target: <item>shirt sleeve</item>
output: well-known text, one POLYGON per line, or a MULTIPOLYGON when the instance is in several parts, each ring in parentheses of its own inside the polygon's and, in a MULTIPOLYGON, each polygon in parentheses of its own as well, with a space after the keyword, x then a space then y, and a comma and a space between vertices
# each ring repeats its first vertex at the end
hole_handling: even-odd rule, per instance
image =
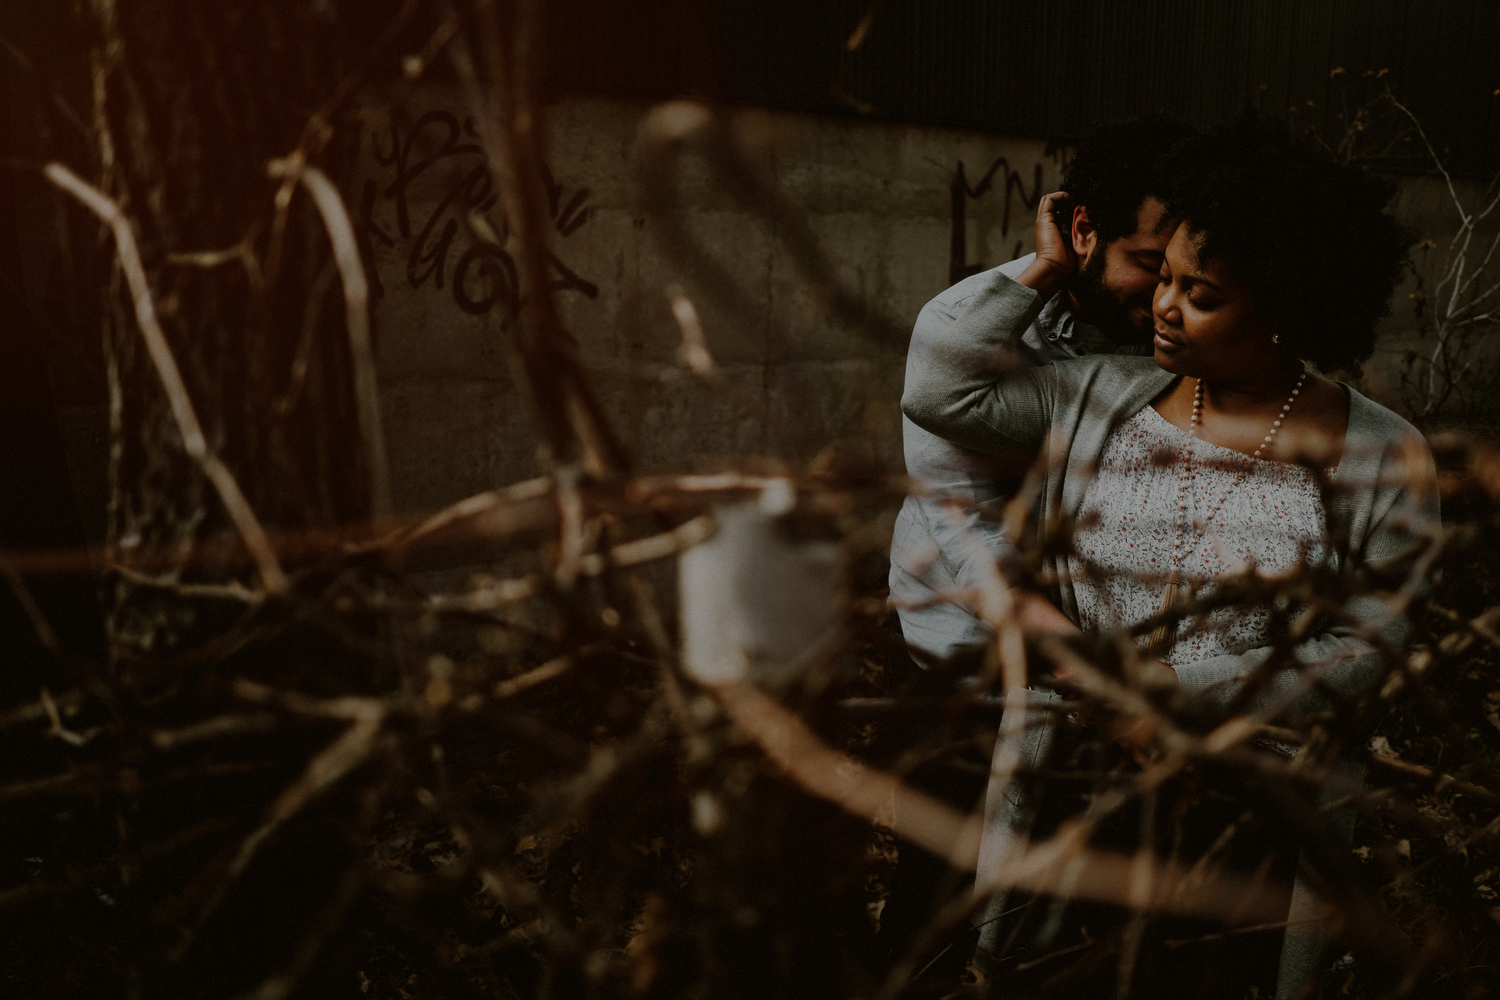
POLYGON ((1018 367, 1014 362, 1015 346, 1044 305, 1037 293, 992 269, 978 287, 952 314, 951 322, 942 323, 939 315, 925 310, 915 329, 909 350, 902 404, 903 413, 920 427, 961 446, 986 454, 1002 454, 1018 449, 1033 450, 1041 445, 1049 428, 1052 369, 1018 367))

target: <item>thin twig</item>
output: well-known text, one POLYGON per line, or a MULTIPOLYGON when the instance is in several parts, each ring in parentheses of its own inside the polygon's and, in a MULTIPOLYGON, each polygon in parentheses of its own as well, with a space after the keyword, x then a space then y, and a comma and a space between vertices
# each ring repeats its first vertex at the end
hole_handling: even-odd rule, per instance
POLYGON ((1451 790, 1458 793, 1489 801, 1500 801, 1500 793, 1486 787, 1474 784, 1395 757, 1372 753, 1365 757, 1367 761, 1385 769, 1395 771, 1431 784, 1431 791, 1435 793, 1451 790))
POLYGON ((23 580, 20 573, 10 560, 0 553, 0 576, 3 576, 13 595, 23 610, 41 647, 56 660, 63 661, 66 655, 55 631, 23 580))
MULTIPOLYGON (((284 790, 272 804, 262 824, 241 842, 215 888, 199 911, 197 926, 201 927, 217 909, 267 841, 290 819, 298 813, 313 799, 362 763, 370 752, 385 719, 385 704, 379 700, 364 698, 341 698, 318 707, 345 709, 353 716, 352 724, 332 743, 310 761, 302 775, 284 790)), ((177 944, 176 952, 180 957, 196 935, 188 929, 177 944)), ((295 704, 317 705, 316 701, 288 695, 282 701, 290 707, 295 704)), ((253 688, 247 681, 240 684, 241 694, 253 688)))
POLYGON ((263 586, 274 595, 286 593, 288 581, 262 527, 230 471, 208 445, 172 352, 158 323, 156 311, 130 223, 116 204, 101 192, 84 182, 65 166, 54 161, 43 170, 49 181, 79 200, 111 228, 122 267, 133 298, 138 326, 169 402, 185 451, 200 467, 215 489, 257 564, 263 586))
POLYGON ((380 408, 378 382, 370 334, 368 310, 368 286, 353 229, 339 192, 323 172, 314 166, 278 160, 269 164, 268 173, 273 178, 298 179, 314 200, 329 236, 343 285, 359 427, 364 444, 373 516, 378 521, 387 521, 393 513, 390 477, 380 408))
POLYGON ((493 696, 498 699, 507 699, 539 685, 563 675, 575 664, 571 657, 559 657, 522 674, 499 682, 494 689, 493 696))

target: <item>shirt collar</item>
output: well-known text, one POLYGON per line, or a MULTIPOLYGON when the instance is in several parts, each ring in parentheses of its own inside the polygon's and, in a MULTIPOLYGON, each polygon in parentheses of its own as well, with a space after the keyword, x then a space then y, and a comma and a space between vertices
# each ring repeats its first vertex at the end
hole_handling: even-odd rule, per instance
POLYGON ((1036 323, 1038 329, 1048 341, 1066 343, 1076 346, 1078 354, 1092 354, 1113 353, 1121 346, 1095 326, 1080 319, 1072 308, 1071 300, 1065 291, 1060 291, 1048 300, 1039 313, 1036 323))

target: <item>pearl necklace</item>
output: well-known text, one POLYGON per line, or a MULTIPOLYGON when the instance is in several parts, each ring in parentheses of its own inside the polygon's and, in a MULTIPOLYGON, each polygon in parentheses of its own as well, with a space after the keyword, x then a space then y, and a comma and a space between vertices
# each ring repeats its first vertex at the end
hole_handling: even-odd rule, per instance
MULTIPOLYGON (((1157 614, 1164 614, 1186 603, 1189 596, 1181 574, 1181 551, 1187 507, 1187 491, 1191 476, 1192 447, 1188 445, 1182 449, 1182 462, 1177 494, 1176 528, 1174 532, 1171 567, 1157 614)), ((1241 469, 1224 493, 1211 507, 1202 521, 1205 532, 1222 506, 1266 450, 1270 448, 1289 414, 1307 378, 1307 372, 1303 369, 1297 382, 1263 440, 1252 454, 1252 463, 1241 469)), ((1177 622, 1165 622, 1153 630, 1147 642, 1146 652, 1160 657, 1169 651, 1175 639, 1177 622)), ((1196 382, 1188 436, 1197 440, 1201 418, 1203 398, 1203 382, 1200 378, 1196 382)))

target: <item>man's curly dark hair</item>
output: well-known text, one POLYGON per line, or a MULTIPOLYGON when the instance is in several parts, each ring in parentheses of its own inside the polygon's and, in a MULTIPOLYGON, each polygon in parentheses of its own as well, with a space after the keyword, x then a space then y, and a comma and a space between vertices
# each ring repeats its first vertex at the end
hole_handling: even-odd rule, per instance
POLYGON ((1292 134, 1287 124, 1270 115, 1250 110, 1185 144, 1173 158, 1168 212, 1186 224, 1203 262, 1222 257, 1250 291, 1255 313, 1292 353, 1326 371, 1355 368, 1373 351, 1376 323, 1389 312, 1389 300, 1402 274, 1411 237, 1385 210, 1394 187, 1355 166, 1335 162, 1327 152, 1292 134))
POLYGON ((1064 175, 1063 187, 1072 203, 1083 205, 1101 241, 1106 244, 1136 231, 1138 209, 1148 195, 1167 200, 1168 189, 1164 172, 1170 151, 1199 130, 1184 120, 1164 111, 1099 125, 1081 142, 1064 175))

